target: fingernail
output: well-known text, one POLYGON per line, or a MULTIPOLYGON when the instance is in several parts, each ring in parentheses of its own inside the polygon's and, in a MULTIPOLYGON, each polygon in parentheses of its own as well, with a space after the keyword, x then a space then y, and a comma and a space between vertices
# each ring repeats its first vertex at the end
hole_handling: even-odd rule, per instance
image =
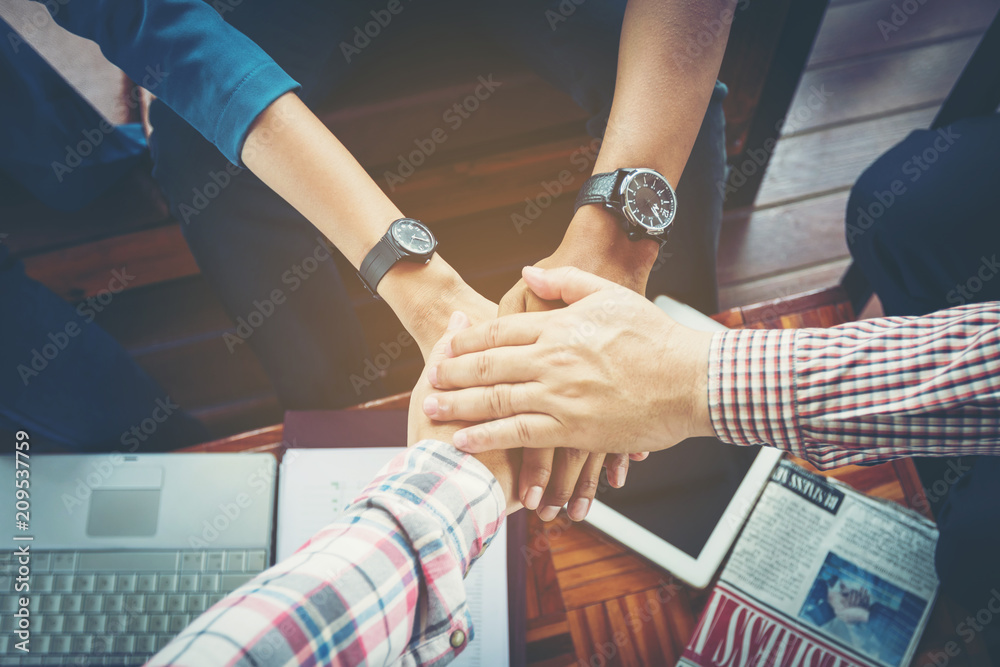
POLYGON ((433 365, 428 371, 428 379, 429 383, 433 386, 437 386, 438 380, 438 369, 437 365, 433 365))
POLYGON ((530 266, 525 266, 522 271, 522 275, 527 278, 527 277, 536 278, 541 278, 544 274, 544 270, 538 267, 530 266))
POLYGON ((626 480, 628 469, 628 465, 621 465, 617 470, 617 485, 619 488, 624 486, 626 480))
POLYGON ((429 396, 424 399, 423 404, 423 410, 425 414, 432 417, 436 415, 439 407, 437 398, 433 396, 429 396))
POLYGON ((461 449, 465 449, 468 445, 468 438, 467 434, 463 431, 459 431, 454 434, 453 439, 453 444, 456 448, 461 449))
POLYGON ((460 311, 455 311, 450 318, 449 323, 447 329, 450 331, 458 329, 461 325, 464 319, 464 314, 460 311))
POLYGON ((588 513, 591 502, 591 500, 587 498, 578 498, 571 501, 568 507, 568 513, 570 518, 575 521, 580 521, 584 519, 588 513))
POLYGON ((538 515, 541 520, 546 522, 551 521, 556 518, 561 508, 557 506, 546 506, 539 511, 538 515))
POLYGON ((526 509, 534 511, 533 510, 537 509, 542 497, 543 489, 539 486, 533 486, 528 489, 525 495, 523 503, 526 509))

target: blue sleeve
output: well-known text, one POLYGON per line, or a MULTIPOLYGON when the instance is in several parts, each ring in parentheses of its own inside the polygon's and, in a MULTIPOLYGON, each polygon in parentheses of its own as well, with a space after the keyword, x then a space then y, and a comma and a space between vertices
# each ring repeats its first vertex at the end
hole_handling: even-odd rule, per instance
POLYGON ((225 21, 213 8, 201 0, 75 0, 71 2, 45 2, 55 20, 69 31, 95 41, 109 60, 123 70, 136 83, 153 93, 220 149, 231 162, 241 164, 239 157, 247 133, 253 120, 278 97, 299 86, 259 46, 225 21))

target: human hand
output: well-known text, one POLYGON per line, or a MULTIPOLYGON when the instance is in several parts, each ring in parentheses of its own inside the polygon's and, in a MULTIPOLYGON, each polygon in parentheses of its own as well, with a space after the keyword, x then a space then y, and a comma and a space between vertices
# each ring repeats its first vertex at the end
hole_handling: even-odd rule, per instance
MULTIPOLYGON (((596 492, 602 467, 607 467, 609 483, 615 487, 623 487, 627 475, 630 457, 623 454, 615 454, 605 459, 605 453, 584 453, 574 448, 525 449, 519 489, 521 500, 528 509, 538 509, 539 517, 546 521, 552 520, 563 505, 568 503, 568 514, 572 520, 579 521, 585 518, 596 492)), ((652 242, 635 243, 627 239, 610 213, 597 207, 587 206, 577 211, 559 248, 549 257, 537 262, 537 267, 577 266, 642 293, 651 267, 656 257, 656 244, 652 242)), ((501 316, 514 313, 550 310, 564 306, 562 302, 542 299, 528 288, 524 280, 519 280, 501 301, 499 312, 501 316)), ((643 460, 648 453, 631 455, 632 460, 643 460)))
MULTIPOLYGON (((438 342, 429 353, 428 361, 411 394, 408 416, 408 447, 421 441, 430 439, 451 443, 454 432, 468 424, 459 421, 445 422, 435 422, 425 415, 421 407, 425 398, 433 389, 427 379, 428 368, 444 359, 444 352, 455 332, 469 326, 469 320, 463 313, 455 312, 449 322, 448 327, 438 342)), ((507 501, 507 514, 522 508, 514 487, 516 472, 521 464, 521 450, 505 450, 480 453, 473 455, 482 462, 498 480, 507 501)))
POLYGON ((832 587, 828 592, 828 601, 833 609, 836 616, 849 625, 869 622, 871 602, 869 592, 865 589, 848 589, 842 583, 838 586, 832 587))
POLYGON ((431 384, 448 393, 431 393, 423 407, 438 420, 486 421, 455 432, 452 442, 463 451, 478 452, 499 448, 569 446, 592 452, 659 451, 689 437, 715 434, 708 414, 707 393, 708 355, 712 334, 694 331, 677 324, 644 298, 624 288, 571 267, 545 271, 527 267, 523 274, 530 288, 542 299, 561 299, 572 305, 555 311, 512 315, 456 333, 443 361, 429 369, 431 384))

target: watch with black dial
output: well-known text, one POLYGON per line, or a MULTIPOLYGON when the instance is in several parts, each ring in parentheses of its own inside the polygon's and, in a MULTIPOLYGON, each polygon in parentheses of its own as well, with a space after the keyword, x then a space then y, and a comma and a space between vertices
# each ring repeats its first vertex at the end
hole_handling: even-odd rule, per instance
POLYGON ((405 261, 421 263, 428 263, 433 255, 438 242, 428 227, 418 220, 407 218, 401 218, 392 223, 387 231, 362 262, 358 273, 362 281, 371 293, 378 298, 377 287, 384 275, 399 261, 405 261))
POLYGON ((642 168, 624 169, 594 175, 585 182, 576 199, 574 211, 584 205, 597 204, 615 212, 630 240, 652 239, 663 245, 676 212, 676 196, 673 189, 665 177, 653 169, 642 168))

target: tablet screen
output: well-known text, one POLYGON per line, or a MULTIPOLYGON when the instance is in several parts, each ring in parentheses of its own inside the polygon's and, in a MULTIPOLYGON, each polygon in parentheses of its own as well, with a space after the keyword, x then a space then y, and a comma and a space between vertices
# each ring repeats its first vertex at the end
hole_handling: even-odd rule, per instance
POLYGON ((611 488, 607 483, 605 474, 596 497, 603 503, 696 559, 699 555, 753 463, 761 448, 728 445, 714 438, 691 438, 670 449, 654 452, 643 462, 631 462, 625 485, 622 489, 611 488))

